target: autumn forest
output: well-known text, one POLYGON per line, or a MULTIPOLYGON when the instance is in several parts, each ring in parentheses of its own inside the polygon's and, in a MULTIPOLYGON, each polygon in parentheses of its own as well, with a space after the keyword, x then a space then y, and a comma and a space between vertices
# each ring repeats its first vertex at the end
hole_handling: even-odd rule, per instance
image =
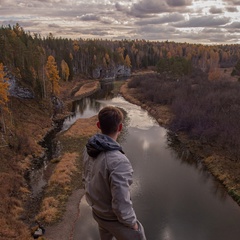
MULTIPOLYGON (((78 39, 67 39, 59 37, 55 37, 50 33, 46 38, 34 33, 25 32, 23 28, 17 24, 13 26, 1 26, 0 31, 0 182, 7 182, 6 186, 0 185, 0 194, 3 204, 0 208, 0 212, 4 217, 11 210, 8 218, 0 217, 0 224, 5 227, 5 231, 0 232, 0 236, 24 236, 28 236, 21 224, 20 216, 23 208, 20 199, 29 192, 23 180, 25 165, 24 159, 30 159, 41 153, 38 142, 51 126, 56 110, 54 99, 62 102, 62 92, 63 86, 75 82, 100 80, 109 77, 107 73, 118 66, 122 66, 132 73, 151 72, 146 75, 136 74, 129 84, 129 88, 135 90, 141 97, 142 103, 149 102, 170 107, 174 117, 169 125, 169 130, 175 134, 182 132, 192 140, 200 141, 203 146, 212 146, 223 151, 233 163, 240 164, 240 94, 240 45, 236 44, 228 45, 210 45, 170 42, 153 42, 142 39, 114 41, 101 39, 82 39, 80 35, 78 39), (13 84, 20 86, 23 92, 23 97, 16 97, 11 89, 13 84), (30 137, 41 129, 41 133, 36 140, 30 137), (32 126, 32 134, 29 133, 26 126, 32 126), (93 73, 97 68, 101 74, 97 75, 93 73), (10 226, 18 226, 14 231, 10 226), (11 205, 16 206, 12 211, 11 205)), ((237 187, 231 189, 231 194, 238 203, 240 203, 240 191, 238 182, 237 187)))

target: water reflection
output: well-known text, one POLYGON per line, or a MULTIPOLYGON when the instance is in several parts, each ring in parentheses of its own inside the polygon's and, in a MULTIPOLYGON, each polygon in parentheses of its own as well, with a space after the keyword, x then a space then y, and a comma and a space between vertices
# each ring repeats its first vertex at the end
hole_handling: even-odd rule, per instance
POLYGON ((205 167, 201 162, 202 159, 198 158, 192 154, 186 146, 178 140, 175 135, 168 131, 167 136, 167 142, 169 149, 171 149, 175 151, 173 153, 177 159, 181 160, 181 164, 186 164, 196 168, 201 176, 201 181, 205 184, 210 180, 212 180, 212 184, 211 191, 213 195, 218 197, 220 201, 225 201, 229 196, 226 190, 221 183, 214 179, 210 172, 207 171, 205 167))

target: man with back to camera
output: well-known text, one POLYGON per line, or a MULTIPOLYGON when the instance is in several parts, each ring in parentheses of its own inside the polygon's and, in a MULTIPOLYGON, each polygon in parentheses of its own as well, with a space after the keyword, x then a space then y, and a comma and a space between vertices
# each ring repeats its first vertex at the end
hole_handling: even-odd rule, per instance
POLYGON ((98 114, 98 118, 97 127, 101 130, 101 134, 97 134, 90 138, 86 146, 83 156, 83 165, 84 167, 83 180, 85 188, 87 202, 92 208, 93 217, 97 221, 101 240, 113 240, 114 236, 118 240, 146 240, 144 229, 140 222, 137 220, 135 212, 132 205, 129 188, 132 183, 133 170, 130 162, 123 152, 121 147, 116 141, 118 136, 122 129, 123 115, 121 111, 115 107, 108 106, 102 109, 98 114))

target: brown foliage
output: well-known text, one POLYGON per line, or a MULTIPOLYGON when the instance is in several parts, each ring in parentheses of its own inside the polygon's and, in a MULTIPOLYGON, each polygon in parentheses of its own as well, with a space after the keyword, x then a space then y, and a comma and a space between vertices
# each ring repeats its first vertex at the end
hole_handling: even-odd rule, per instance
POLYGON ((21 193, 17 190, 20 188, 22 181, 21 177, 14 172, 10 173, 5 173, 1 172, 0 175, 0 195, 1 199, 0 210, 0 239, 27 239, 25 240, 31 239, 30 232, 28 228, 20 219, 23 212, 23 208, 21 200, 21 193))
POLYGON ((6 108, 6 104, 8 101, 8 89, 9 85, 7 81, 8 80, 5 76, 5 73, 3 68, 3 64, 1 62, 0 65, 0 109, 5 108, 6 108))
POLYGON ((143 99, 159 104, 168 104, 171 108, 175 116, 171 123, 171 129, 174 131, 183 131, 193 138, 198 139, 204 143, 220 145, 229 155, 232 158, 239 161, 240 153, 240 141, 239 137, 240 133, 240 99, 239 94, 240 90, 240 86, 238 82, 220 81, 208 81, 206 76, 202 75, 202 78, 186 78, 176 81, 156 75, 151 75, 147 77, 139 77, 129 83, 129 87, 137 88, 143 97, 143 99))

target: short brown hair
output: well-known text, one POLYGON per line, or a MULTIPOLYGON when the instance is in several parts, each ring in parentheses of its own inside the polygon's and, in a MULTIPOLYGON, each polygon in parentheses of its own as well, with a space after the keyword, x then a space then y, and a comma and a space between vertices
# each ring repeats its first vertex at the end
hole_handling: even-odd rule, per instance
POLYGON ((107 106, 100 110, 100 111, 98 114, 98 118, 100 125, 101 130, 103 134, 112 134, 117 132, 118 130, 119 124, 121 124, 123 120, 123 115, 121 111, 118 108, 110 106, 107 106))

